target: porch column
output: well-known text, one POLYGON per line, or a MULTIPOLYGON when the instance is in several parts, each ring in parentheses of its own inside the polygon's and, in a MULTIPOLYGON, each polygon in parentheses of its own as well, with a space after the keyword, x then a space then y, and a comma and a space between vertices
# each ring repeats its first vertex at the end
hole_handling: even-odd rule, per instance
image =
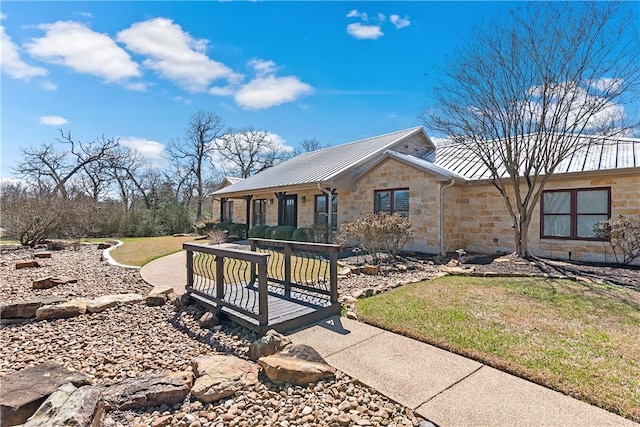
POLYGON ((246 217, 246 236, 248 239, 249 235, 250 224, 251 212, 251 201, 253 197, 252 195, 245 195, 244 198, 246 202, 246 214, 245 219, 246 217))
POLYGON ((285 201, 284 197, 286 194, 286 192, 277 192, 275 193, 274 193, 278 201, 278 216, 277 223, 278 221, 278 226, 284 225, 284 210, 285 206, 284 205, 285 201))

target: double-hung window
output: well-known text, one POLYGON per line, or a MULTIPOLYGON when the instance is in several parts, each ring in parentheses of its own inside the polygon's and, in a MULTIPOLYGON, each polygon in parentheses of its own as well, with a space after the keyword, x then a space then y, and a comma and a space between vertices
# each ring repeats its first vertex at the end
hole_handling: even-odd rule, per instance
POLYGON ((609 219, 611 214, 610 188, 594 188, 589 189, 549 190, 543 192, 541 204, 541 238, 550 238, 572 240, 604 240, 595 236, 595 228, 598 222, 609 219))
POLYGON ((260 225, 266 225, 266 199, 257 199, 253 201, 253 226, 260 225))
MULTIPOLYGON (((327 203, 327 195, 315 195, 314 214, 314 224, 319 225, 328 224, 329 207, 327 203)), ((334 194, 331 198, 331 213, 332 229, 337 231, 337 226, 338 196, 334 194)))
POLYGON ((409 188, 404 189, 382 190, 378 190, 374 192, 374 212, 377 213, 383 212, 390 215, 397 214, 407 217, 409 214, 409 188))
POLYGON ((228 223, 232 223, 233 221, 233 217, 234 205, 233 201, 227 200, 223 202, 222 211, 222 222, 228 223))

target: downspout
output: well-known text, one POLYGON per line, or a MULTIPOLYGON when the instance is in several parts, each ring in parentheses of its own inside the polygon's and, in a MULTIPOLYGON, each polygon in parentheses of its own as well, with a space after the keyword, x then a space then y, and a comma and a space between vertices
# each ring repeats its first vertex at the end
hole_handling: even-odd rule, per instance
POLYGON ((320 191, 324 193, 327 197, 327 215, 328 215, 327 219, 328 229, 332 231, 332 201, 333 193, 321 187, 320 183, 317 183, 317 186, 320 191))
POLYGON ((444 191, 455 184, 455 179, 451 178, 449 183, 443 186, 441 183, 440 190, 440 249, 440 254, 443 255, 445 254, 445 228, 444 224, 445 216, 444 203, 445 199, 444 195, 444 191))

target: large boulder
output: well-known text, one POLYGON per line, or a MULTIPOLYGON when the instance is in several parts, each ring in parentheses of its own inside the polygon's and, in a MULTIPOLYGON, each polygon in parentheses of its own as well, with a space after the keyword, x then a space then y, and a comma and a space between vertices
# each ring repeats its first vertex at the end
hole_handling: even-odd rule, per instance
POLYGON ((145 301, 148 306, 161 306, 165 304, 168 299, 168 295, 174 292, 174 289, 171 287, 156 287, 151 290, 147 296, 145 301))
POLYGON ((193 369, 196 377, 197 377, 191 390, 192 396, 201 401, 207 403, 213 402, 233 395, 238 391, 254 385, 258 383, 258 375, 259 369, 257 365, 248 361, 232 355, 216 355, 206 358, 198 358, 193 361, 193 369))
POLYGON ((52 362, 45 362, 34 367, 26 368, 13 374, 8 375, 2 378, 2 393, 0 393, 0 418, 2 427, 23 424, 56 389, 65 384, 70 383, 76 386, 81 386, 89 384, 86 375, 76 372, 71 372, 62 366, 52 362))
POLYGON ((171 405, 182 402, 189 391, 189 384, 186 379, 175 375, 161 374, 157 374, 148 377, 127 379, 106 388, 102 391, 107 410, 125 410, 146 407, 160 406, 164 404, 171 405))
POLYGON ((77 388, 71 384, 65 384, 59 388, 52 394, 46 400, 38 409, 33 416, 29 418, 23 427, 39 427, 62 426, 89 427, 97 427, 101 425, 104 414, 104 404, 100 391, 97 387, 87 386, 77 388))
POLYGON ((68 318, 75 317, 79 315, 85 314, 90 300, 86 299, 75 299, 70 301, 58 304, 50 305, 44 305, 36 310, 36 320, 48 320, 68 318))
POLYGON ((118 294, 102 296, 89 301, 86 308, 89 313, 98 313, 115 306, 139 303, 144 300, 143 296, 139 294, 132 293, 128 294, 118 294))
POLYGON ((276 354, 260 358, 258 362, 260 366, 264 369, 265 373, 270 380, 275 383, 280 384, 290 383, 291 384, 305 386, 313 382, 332 377, 335 373, 336 369, 326 363, 326 361, 312 347, 305 345, 291 345, 284 350, 276 354))
POLYGON ((274 330, 269 330, 264 336, 253 342, 251 344, 249 348, 249 358, 254 361, 256 361, 261 357, 272 355, 282 350, 289 345, 292 344, 291 340, 283 335, 274 330))
POLYGON ((0 305, 0 318, 4 319, 15 318, 33 318, 36 314, 36 310, 44 305, 50 305, 62 302, 65 300, 59 297, 43 297, 24 302, 4 304, 0 305))

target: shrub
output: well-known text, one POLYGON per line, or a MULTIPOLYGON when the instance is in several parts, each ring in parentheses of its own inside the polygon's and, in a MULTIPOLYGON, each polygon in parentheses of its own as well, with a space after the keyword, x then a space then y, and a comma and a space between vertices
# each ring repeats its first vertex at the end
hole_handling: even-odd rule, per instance
POLYGON ((293 233, 291 237, 292 240, 296 241, 305 242, 309 242, 310 240, 309 235, 310 237, 310 230, 307 228, 297 228, 293 233))
POLYGON ((374 261, 379 261, 378 253, 385 253, 393 257, 397 255, 398 251, 402 249, 406 243, 412 229, 412 223, 408 218, 398 215, 387 215, 383 213, 377 214, 368 214, 353 221, 342 225, 342 230, 348 238, 356 242, 363 249, 373 256, 374 261))
POLYGON ((273 232, 279 227, 277 226, 268 226, 264 231, 264 238, 267 239, 273 239, 273 232))
POLYGON ((199 223, 195 225, 195 230, 198 235, 206 235, 207 232, 207 228, 205 223, 199 223))
POLYGON ((296 228, 291 226, 279 226, 275 228, 275 229, 272 233, 272 238, 276 240, 291 240, 293 234, 295 230, 296 232, 296 228))
POLYGON ((250 229, 248 234, 250 238, 264 238, 265 230, 270 227, 267 225, 257 225, 250 229))
POLYGON ((237 236, 241 239, 247 238, 246 237, 246 225, 244 224, 234 223, 229 225, 227 229, 229 237, 230 236, 237 236))
POLYGON ((612 218, 606 221, 601 221, 596 225, 594 230, 597 237, 602 238, 606 238, 609 240, 605 244, 609 246, 609 250, 613 255, 618 264, 629 264, 640 256, 640 215, 633 217, 628 217, 620 214, 617 219, 612 218))

